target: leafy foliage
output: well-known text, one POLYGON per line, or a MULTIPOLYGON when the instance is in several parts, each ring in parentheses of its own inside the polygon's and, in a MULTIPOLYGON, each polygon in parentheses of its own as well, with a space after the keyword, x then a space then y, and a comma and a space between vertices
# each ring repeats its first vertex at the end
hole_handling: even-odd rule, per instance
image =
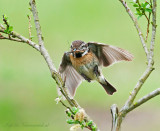
POLYGON ((129 2, 132 3, 133 7, 137 8, 136 9, 136 10, 135 14, 138 15, 138 20, 141 16, 146 15, 147 12, 150 13, 152 12, 152 7, 151 3, 147 2, 147 1, 140 3, 139 0, 138 0, 134 2, 129 2))
POLYGON ((92 120, 88 121, 85 121, 84 112, 79 109, 75 107, 74 107, 71 109, 66 111, 67 116, 70 117, 70 118, 65 121, 69 124, 74 124, 75 125, 79 124, 82 129, 85 127, 91 129, 92 131, 96 131, 97 130, 97 126, 95 125, 94 124, 92 120))
POLYGON ((11 34, 11 33, 13 30, 13 25, 12 27, 9 23, 8 17, 4 14, 3 17, 4 24, 6 25, 6 29, 3 31, 7 34, 11 34))

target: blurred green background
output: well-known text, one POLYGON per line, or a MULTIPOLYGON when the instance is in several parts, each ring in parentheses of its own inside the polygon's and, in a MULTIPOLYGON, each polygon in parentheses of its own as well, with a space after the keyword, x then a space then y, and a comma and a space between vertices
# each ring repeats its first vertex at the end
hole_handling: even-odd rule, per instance
MULTIPOLYGON (((103 0, 99 1, 95 0, 38 0, 37 5, 39 16, 46 47, 52 58, 56 67, 58 67, 64 52, 70 50, 70 43, 74 40, 95 41, 114 45, 129 50, 134 56, 134 60, 131 62, 122 62, 103 69, 103 72, 108 81, 117 88, 118 92, 112 96, 108 96, 100 85, 95 82, 91 83, 83 82, 77 90, 75 98, 97 124, 98 127, 103 131, 111 129, 111 121, 110 106, 115 103, 118 104, 118 107, 122 107, 139 78, 146 68, 146 58, 136 30, 131 20, 121 4, 118 0, 111 1, 107 0, 103 0)), ((41 54, 26 44, 13 42, 5 40, 0 40, 0 131, 68 131, 70 127, 66 122, 65 108, 60 104, 56 105, 54 100, 57 96, 56 85, 52 79, 48 68, 41 54)), ((122 131, 152 131, 157 131, 160 127, 159 123, 160 119, 160 97, 158 96, 147 103, 128 114, 122 125, 122 131)), ((9 17, 10 23, 14 28, 15 31, 22 34, 26 37, 28 37, 28 21, 27 14, 30 14, 29 7, 29 0, 0 0, 0 23, 2 23, 2 15, 5 14, 9 17)), ((160 58, 159 60, 160 52, 159 36, 160 32, 159 27, 160 23, 158 12, 157 15, 157 22, 158 26, 157 31, 157 35, 155 49, 155 69, 136 98, 140 98, 144 95, 154 90, 160 86, 160 58)), ((146 20, 142 17, 139 21, 141 25, 144 35, 146 31, 146 20)), ((34 36, 33 40, 37 41, 32 17, 32 35, 34 36)), ((129 6, 131 7, 130 1, 127 1, 129 6)))

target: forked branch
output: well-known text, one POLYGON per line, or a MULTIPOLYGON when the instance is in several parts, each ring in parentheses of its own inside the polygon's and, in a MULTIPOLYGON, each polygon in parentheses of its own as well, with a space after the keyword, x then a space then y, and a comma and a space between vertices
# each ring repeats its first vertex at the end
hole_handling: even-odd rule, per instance
POLYGON ((154 58, 153 60, 154 52, 155 39, 156 31, 156 0, 153 0, 152 13, 152 22, 153 20, 152 27, 152 35, 151 42, 149 50, 146 45, 145 40, 142 33, 139 25, 136 18, 134 16, 132 12, 129 7, 128 7, 126 2, 123 0, 119 0, 125 8, 127 13, 128 13, 134 24, 138 32, 138 34, 139 36, 147 58, 147 63, 148 61, 147 67, 145 71, 140 78, 137 83, 135 87, 131 93, 128 99, 124 105, 119 112, 116 112, 115 113, 115 109, 118 111, 118 107, 114 105, 114 106, 111 107, 111 111, 113 120, 114 120, 112 124, 112 131, 119 131, 121 127, 121 124, 123 119, 127 114, 128 112, 132 111, 132 110, 146 102, 152 98, 160 94, 160 89, 158 89, 154 91, 143 97, 136 102, 134 104, 134 101, 137 95, 144 83, 150 75, 151 73, 154 69, 153 64, 154 66, 154 58))

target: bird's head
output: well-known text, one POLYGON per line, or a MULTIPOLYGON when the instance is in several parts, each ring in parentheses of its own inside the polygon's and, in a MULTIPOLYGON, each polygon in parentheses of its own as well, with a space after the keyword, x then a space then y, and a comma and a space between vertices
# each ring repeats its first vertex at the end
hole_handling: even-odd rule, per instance
POLYGON ((73 41, 71 45, 71 51, 73 55, 75 58, 79 58, 87 54, 89 50, 88 47, 88 43, 87 45, 84 41, 78 40, 74 41, 73 41))

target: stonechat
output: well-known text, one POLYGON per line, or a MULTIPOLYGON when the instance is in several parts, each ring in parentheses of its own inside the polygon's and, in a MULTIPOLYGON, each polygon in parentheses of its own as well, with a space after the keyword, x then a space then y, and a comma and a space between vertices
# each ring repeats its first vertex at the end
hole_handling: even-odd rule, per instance
POLYGON ((79 40, 77 40, 72 42, 71 46, 71 50, 69 52, 65 52, 62 58, 62 61, 59 68, 59 72, 65 82, 65 86, 66 86, 72 98, 75 94, 76 89, 83 80, 90 82, 93 80, 95 80, 100 83, 105 90, 109 95, 112 95, 116 90, 105 78, 102 73, 101 69, 101 65, 102 66, 106 67, 111 65, 116 62, 124 60, 126 61, 130 61, 133 59, 133 55, 131 54, 127 51, 123 49, 110 45, 100 43, 92 42, 84 43, 86 42, 79 40))

